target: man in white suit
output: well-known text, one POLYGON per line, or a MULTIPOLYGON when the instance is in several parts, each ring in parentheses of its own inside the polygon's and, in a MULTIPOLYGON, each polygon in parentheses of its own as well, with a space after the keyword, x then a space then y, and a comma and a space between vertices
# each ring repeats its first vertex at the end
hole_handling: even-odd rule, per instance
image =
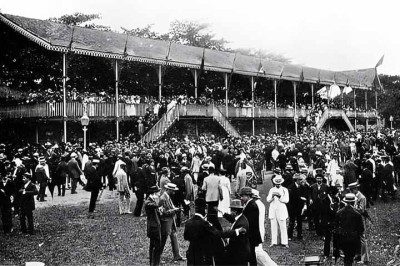
POLYGON ((287 228, 286 221, 288 217, 288 213, 286 205, 289 201, 289 194, 288 189, 280 185, 284 182, 284 180, 281 175, 275 175, 272 180, 274 186, 270 190, 267 197, 267 202, 271 203, 270 204, 269 209, 269 218, 271 222, 271 245, 269 246, 274 246, 278 244, 277 238, 278 228, 279 225, 281 240, 281 244, 288 248, 288 241, 287 228))

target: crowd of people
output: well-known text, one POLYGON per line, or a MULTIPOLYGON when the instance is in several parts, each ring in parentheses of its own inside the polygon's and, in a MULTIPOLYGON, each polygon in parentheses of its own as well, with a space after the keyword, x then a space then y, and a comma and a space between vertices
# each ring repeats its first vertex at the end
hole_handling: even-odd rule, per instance
POLYGON ((90 143, 87 150, 83 150, 79 144, 46 142, 43 146, 38 145, 16 146, 11 143, 0 145, 0 181, 1 214, 4 233, 11 233, 13 229, 12 216, 18 215, 22 233, 34 234, 34 218, 35 201, 46 201, 46 190, 63 198, 66 193, 77 194, 78 184, 91 193, 88 216, 93 219, 98 195, 102 189, 117 191, 119 195, 119 214, 133 213, 137 218, 145 213, 147 218, 147 235, 150 240, 149 256, 151 265, 159 265, 167 238, 171 239, 174 260, 186 260, 180 251, 176 228, 183 225, 185 219, 184 239, 191 243, 186 253, 188 265, 255 265, 263 262, 267 265, 275 265, 262 246, 268 235, 265 231, 265 217, 270 221, 270 246, 289 247, 290 242, 303 237, 303 222, 324 240, 323 255, 327 258, 344 256, 344 265, 352 265, 354 259, 365 263, 369 262, 368 233, 369 207, 379 201, 384 202, 395 199, 400 169, 400 154, 397 148, 397 137, 391 132, 325 132, 301 134, 297 137, 293 135, 267 134, 237 138, 229 137, 221 138, 210 135, 197 138, 167 139, 153 143, 117 142, 90 143), (273 186, 269 191, 264 202, 269 203, 268 215, 259 193, 251 183, 251 178, 265 184, 272 182, 273 186), (223 219, 233 225, 227 229, 220 225, 223 219), (136 207, 130 207, 132 193, 136 196, 136 207))

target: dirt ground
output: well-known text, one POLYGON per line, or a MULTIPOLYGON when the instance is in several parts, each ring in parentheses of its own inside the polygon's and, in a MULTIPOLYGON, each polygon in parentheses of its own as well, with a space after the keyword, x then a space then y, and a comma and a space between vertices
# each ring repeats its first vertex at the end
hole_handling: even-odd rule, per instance
MULTIPOLYGON (((7 265, 23 264, 28 261, 38 261, 50 265, 144 265, 148 264, 148 248, 149 242, 146 236, 146 217, 137 218, 132 215, 118 215, 118 200, 115 193, 105 190, 96 208, 95 219, 87 219, 88 202, 91 195, 87 192, 79 189, 77 195, 71 195, 69 190, 64 198, 55 195, 53 200, 49 194, 46 202, 36 202, 37 209, 34 213, 36 234, 32 236, 22 235, 19 231, 19 222, 17 217, 14 218, 14 232, 10 235, 5 235, 0 231, 0 265, 7 265)), ((400 231, 400 223, 399 200, 387 203, 379 203, 369 209, 374 223, 369 223, 367 233, 371 259, 370 265, 385 265, 392 255, 397 239, 390 234, 400 231)), ((268 218, 266 220, 266 240, 264 244, 264 248, 278 265, 301 265, 305 256, 322 255, 323 242, 320 238, 316 237, 314 232, 308 231, 306 223, 304 223, 304 240, 294 240, 289 242, 289 248, 279 247, 269 248, 270 240, 270 230, 268 218)), ((165 265, 173 264, 171 246, 168 239, 162 258, 165 265)), ((181 254, 185 256, 188 242, 183 240, 183 225, 178 231, 181 254)), ((268 180, 264 185, 258 186, 264 203, 270 185, 268 180)), ((131 209, 135 207, 135 197, 131 196, 132 202, 131 209)), ((342 265, 341 261, 336 265, 342 265)))

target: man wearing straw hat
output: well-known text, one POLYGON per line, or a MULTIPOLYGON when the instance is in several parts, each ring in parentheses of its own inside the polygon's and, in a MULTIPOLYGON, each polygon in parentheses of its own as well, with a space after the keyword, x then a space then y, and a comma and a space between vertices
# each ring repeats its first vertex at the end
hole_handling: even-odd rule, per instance
POLYGON ((280 232, 281 240, 281 244, 288 248, 288 239, 286 221, 288 217, 288 213, 286 205, 289 201, 289 193, 287 189, 281 185, 284 181, 281 175, 275 175, 272 180, 274 185, 269 191, 266 201, 270 203, 269 210, 269 218, 271 222, 271 246, 276 246, 278 243, 278 225, 280 232))
POLYGON ((361 242, 361 238, 364 232, 364 226, 361 214, 353 207, 356 201, 356 196, 352 193, 348 193, 343 200, 346 204, 346 206, 339 210, 336 216, 335 225, 335 236, 337 240, 338 248, 343 251, 344 255, 344 265, 348 266, 353 264, 354 258, 357 253, 360 249, 361 242))
POLYGON ((20 205, 20 225, 22 233, 27 234, 33 235, 34 233, 33 210, 35 210, 35 206, 34 195, 38 195, 38 191, 35 185, 31 181, 32 176, 28 173, 24 173, 22 178, 24 183, 22 188, 18 192, 20 199, 19 203, 20 205), (28 228, 27 230, 26 223, 26 219, 28 223, 28 228))
POLYGON ((175 207, 171 199, 171 197, 178 189, 177 185, 172 183, 167 183, 165 186, 165 191, 160 197, 160 201, 159 203, 161 214, 160 218, 161 222, 161 255, 166 243, 167 237, 170 236, 172 248, 172 250, 174 257, 174 261, 179 261, 186 260, 180 254, 179 246, 176 234, 176 213, 181 209, 175 207))
POLYGON ((150 262, 150 266, 156 266, 160 264, 161 252, 161 227, 159 207, 159 197, 158 193, 160 190, 160 188, 156 186, 153 186, 148 189, 148 196, 144 204, 145 205, 145 209, 147 216, 147 235, 150 240, 149 254, 150 262))
POLYGON ((94 218, 93 211, 94 213, 97 198, 99 194, 100 190, 103 186, 103 185, 101 181, 101 177, 98 170, 98 166, 100 162, 100 160, 96 158, 97 159, 93 159, 91 164, 87 165, 85 169, 85 173, 87 180, 87 184, 84 188, 88 191, 91 191, 91 195, 89 205, 89 213, 88 218, 94 218))

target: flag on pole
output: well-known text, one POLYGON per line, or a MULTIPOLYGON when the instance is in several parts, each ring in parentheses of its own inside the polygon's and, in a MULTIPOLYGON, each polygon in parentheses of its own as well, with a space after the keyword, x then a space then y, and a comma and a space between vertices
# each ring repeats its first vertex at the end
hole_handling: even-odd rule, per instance
POLYGON ((377 63, 375 67, 376 68, 382 64, 384 59, 384 54, 377 63))

